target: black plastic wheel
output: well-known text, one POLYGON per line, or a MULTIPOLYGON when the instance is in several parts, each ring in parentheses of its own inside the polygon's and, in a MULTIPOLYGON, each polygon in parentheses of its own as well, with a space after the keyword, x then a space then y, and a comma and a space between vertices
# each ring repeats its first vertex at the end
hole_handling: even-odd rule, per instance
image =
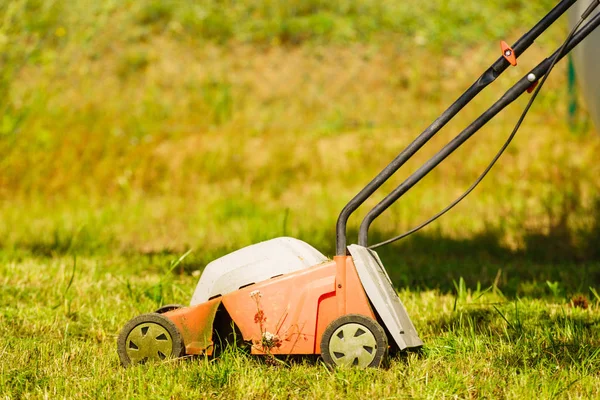
POLYGON ((379 367, 387 354, 388 342, 384 329, 373 319, 357 314, 347 314, 331 322, 324 331, 321 341, 321 355, 326 364, 330 366, 347 366, 370 367, 379 367))
POLYGON ((186 307, 184 305, 176 304, 169 304, 161 307, 154 311, 156 313, 161 314, 178 309, 186 307))
POLYGON ((185 354, 185 349, 182 337, 176 325, 169 319, 161 314, 153 313, 138 315, 125 324, 118 337, 117 342, 117 350, 122 365, 126 367, 132 364, 155 360, 159 361, 167 359, 180 357, 185 354))

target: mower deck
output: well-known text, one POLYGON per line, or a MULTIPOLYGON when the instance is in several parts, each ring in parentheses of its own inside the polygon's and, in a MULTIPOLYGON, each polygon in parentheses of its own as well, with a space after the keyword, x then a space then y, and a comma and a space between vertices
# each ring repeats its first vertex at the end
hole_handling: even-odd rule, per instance
POLYGON ((324 348, 331 352, 324 358, 336 363, 342 362, 378 365, 387 352, 388 342, 393 340, 399 349, 419 347, 422 343, 376 253, 360 246, 349 246, 350 255, 328 260, 308 244, 292 238, 278 238, 245 248, 212 262, 199 281, 191 306, 168 311, 163 314, 146 314, 133 319, 119 337, 119 354, 124 365, 141 358, 137 353, 152 354, 147 348, 138 349, 140 342, 161 349, 159 356, 213 354, 214 348, 227 333, 219 331, 218 327, 226 325, 219 318, 232 322, 244 341, 251 344, 252 354, 322 354, 324 348), (173 349, 181 354, 165 354, 166 344, 140 337, 138 326, 150 326, 149 332, 160 331, 162 335, 174 326, 181 339, 173 341, 173 349), (306 267, 306 259, 319 263, 306 267), (356 337, 342 339, 352 331, 356 337), (161 325, 159 317, 169 321, 161 325), (199 299, 206 300, 196 304, 199 299))

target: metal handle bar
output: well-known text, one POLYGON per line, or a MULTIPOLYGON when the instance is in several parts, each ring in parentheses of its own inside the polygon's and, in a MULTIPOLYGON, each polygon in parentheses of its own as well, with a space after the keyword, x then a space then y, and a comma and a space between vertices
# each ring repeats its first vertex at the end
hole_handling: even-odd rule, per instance
POLYGON ((505 93, 500 99, 445 146, 434 156, 419 168, 370 211, 362 221, 359 232, 359 244, 367 247, 368 239, 368 231, 371 223, 376 218, 446 158, 502 110, 518 98, 534 83, 547 73, 553 58, 557 57, 557 62, 567 54, 600 25, 600 14, 596 14, 593 18, 576 32, 560 54, 561 49, 555 51, 551 56, 540 63, 505 93))
MULTIPOLYGON (((503 72, 507 69, 510 64, 504 57, 499 57, 479 78, 470 88, 466 91, 424 131, 387 166, 344 207, 340 213, 336 225, 336 255, 346 255, 346 232, 347 222, 352 213, 361 205, 407 161, 411 157, 442 128, 468 103, 503 72)), ((540 35, 574 4, 578 0, 562 0, 542 19, 529 31, 522 36, 512 47, 516 58, 520 56, 540 35)))

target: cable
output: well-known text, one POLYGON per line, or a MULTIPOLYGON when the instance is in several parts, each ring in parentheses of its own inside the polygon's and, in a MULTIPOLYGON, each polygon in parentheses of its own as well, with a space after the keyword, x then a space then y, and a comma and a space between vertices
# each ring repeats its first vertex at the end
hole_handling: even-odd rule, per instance
POLYGON ((580 26, 596 7, 600 5, 600 1, 595 0, 582 15, 580 19, 571 31, 557 53, 553 58, 550 67, 535 90, 520 117, 512 132, 504 144, 484 171, 470 187, 460 196, 442 210, 424 222, 412 229, 402 234, 370 246, 367 248, 374 249, 392 243, 416 232, 428 225, 443 215, 455 206, 473 191, 477 185, 481 182, 495 164, 512 141, 530 109, 537 96, 558 60, 563 56, 563 52, 580 26))

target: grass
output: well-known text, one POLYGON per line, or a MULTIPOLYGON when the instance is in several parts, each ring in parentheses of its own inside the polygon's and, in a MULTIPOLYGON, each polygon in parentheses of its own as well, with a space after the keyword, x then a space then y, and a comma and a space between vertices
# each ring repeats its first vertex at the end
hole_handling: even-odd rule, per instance
MULTIPOLYGON (((600 166, 596 161, 600 143, 582 112, 576 133, 567 128, 566 70, 558 65, 516 139, 490 175, 469 198, 429 229, 379 251, 426 345, 422 353, 395 357, 387 369, 366 371, 343 369, 330 372, 315 360, 297 361, 276 368, 240 352, 228 352, 219 360, 196 359, 121 370, 116 353, 115 337, 127 319, 166 303, 188 303, 200 270, 210 261, 240 247, 281 235, 301 238, 331 256, 334 251, 334 228, 338 210, 498 57, 498 40, 514 41, 555 3, 548 1, 461 2, 287 1, 204 2, 200 5, 173 1, 66 1, 9 0, 0 3, 0 395, 9 398, 108 397, 112 398, 265 397, 592 398, 600 391, 597 366, 600 253, 600 166), (172 261, 192 249, 176 273, 168 273, 172 261)), ((476 178, 508 135, 526 101, 525 97, 506 110, 373 224, 372 242, 410 228, 444 207, 476 178)), ((482 112, 517 78, 557 47, 567 30, 559 25, 537 41, 528 53, 415 156, 381 192, 391 189, 482 112)), ((365 209, 350 221, 351 243, 365 209)))
POLYGON ((381 397, 538 398, 589 398, 598 396, 599 300, 590 301, 588 309, 574 307, 547 289, 541 298, 506 298, 496 286, 489 290, 469 289, 461 282, 452 294, 435 290, 401 290, 400 295, 413 316, 418 330, 426 343, 423 352, 397 356, 382 370, 328 369, 313 360, 288 361, 285 365, 273 366, 239 351, 229 351, 216 360, 202 358, 121 369, 115 349, 116 332, 129 317, 155 308, 161 300, 148 294, 158 281, 162 281, 165 301, 187 302, 195 277, 163 275, 169 264, 151 263, 146 258, 84 258, 59 257, 51 259, 31 259, 15 260, 2 263, 2 289, 0 391, 9 398, 35 397, 188 398, 219 398, 312 397, 327 398, 377 396, 381 397))

